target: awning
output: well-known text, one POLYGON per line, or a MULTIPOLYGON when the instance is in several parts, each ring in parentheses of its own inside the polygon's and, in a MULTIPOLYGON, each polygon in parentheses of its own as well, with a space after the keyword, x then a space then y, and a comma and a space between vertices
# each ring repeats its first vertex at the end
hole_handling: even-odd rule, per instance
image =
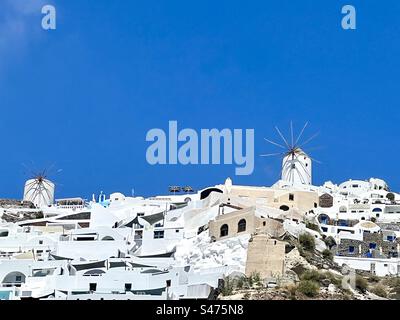
POLYGON ((152 215, 145 216, 141 216, 140 218, 146 221, 151 225, 152 225, 161 220, 164 218, 164 212, 160 212, 152 215))

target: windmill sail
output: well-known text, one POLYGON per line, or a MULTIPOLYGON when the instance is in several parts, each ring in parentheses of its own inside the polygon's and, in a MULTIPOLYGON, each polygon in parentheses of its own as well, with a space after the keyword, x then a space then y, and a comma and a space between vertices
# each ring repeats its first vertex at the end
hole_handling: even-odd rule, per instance
POLYGON ((290 123, 290 135, 289 139, 285 138, 280 129, 276 126, 275 128, 280 138, 282 139, 283 143, 280 143, 264 138, 268 143, 285 150, 281 150, 277 152, 260 155, 264 157, 277 156, 282 157, 282 162, 281 179, 292 183, 293 184, 304 184, 308 185, 312 184, 312 161, 320 163, 320 162, 312 158, 304 151, 303 147, 307 144, 314 140, 318 133, 313 135, 301 143, 301 139, 308 124, 307 121, 296 138, 295 138, 292 121, 290 123))
POLYGON ((47 179, 44 171, 43 173, 37 174, 31 179, 27 180, 25 184, 23 200, 32 202, 38 208, 51 205, 54 201, 54 195, 55 187, 54 183, 47 179))

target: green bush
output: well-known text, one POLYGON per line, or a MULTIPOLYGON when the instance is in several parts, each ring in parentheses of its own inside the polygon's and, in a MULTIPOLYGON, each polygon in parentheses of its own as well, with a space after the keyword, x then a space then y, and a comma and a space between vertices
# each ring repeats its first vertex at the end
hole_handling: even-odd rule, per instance
POLYGON ((329 249, 325 249, 322 253, 323 258, 327 260, 332 261, 333 259, 333 254, 329 249))
POLYGON ((316 270, 308 270, 304 272, 301 277, 301 280, 308 280, 312 281, 319 282, 320 278, 320 275, 318 271, 316 270))
POLYGON ((308 262, 312 257, 313 256, 312 252, 307 251, 303 249, 304 248, 300 246, 298 249, 300 255, 306 259, 308 262))
POLYGON ((356 278, 356 288, 363 293, 365 293, 368 288, 368 283, 366 279, 361 276, 357 275, 356 278))
POLYGON ((388 278, 384 280, 383 279, 383 284, 385 284, 387 286, 392 287, 390 288, 400 287, 400 278, 398 277, 390 277, 392 278, 388 278))
POLYGON ((314 251, 315 247, 315 241, 314 236, 308 233, 304 233, 299 236, 299 242, 303 249, 307 251, 314 251))
POLYGON ((375 275, 371 275, 370 277, 369 275, 368 281, 372 283, 377 283, 381 280, 380 279, 379 277, 375 275))
POLYGON ((318 225, 308 222, 306 222, 306 227, 310 229, 315 231, 320 232, 320 230, 318 226, 318 225))
POLYGON ((400 300, 400 286, 395 287, 391 288, 390 293, 390 297, 391 299, 400 300))
POLYGON ((234 287, 234 281, 229 277, 225 277, 223 278, 224 282, 223 286, 221 290, 221 293, 223 296, 227 296, 232 295, 234 287))
POLYGON ((320 279, 329 279, 331 283, 338 287, 340 287, 342 282, 342 277, 340 276, 335 275, 331 272, 327 271, 328 272, 322 272, 324 273, 320 274, 320 279))
POLYGON ((299 284, 297 290, 298 288, 298 291, 305 295, 309 297, 314 297, 318 295, 319 291, 319 286, 317 282, 310 280, 301 280, 299 284))
POLYGON ((333 284, 338 287, 342 286, 341 285, 341 277, 337 276, 332 273, 328 271, 324 272, 321 272, 317 270, 307 270, 302 274, 301 279, 301 280, 308 281, 313 281, 317 283, 321 283, 323 280, 327 279, 333 284))
POLYGON ((236 288, 241 289, 242 289, 246 281, 246 277, 244 276, 241 277, 236 280, 236 288))
POLYGON ((297 286, 295 285, 291 285, 287 286, 287 289, 289 293, 291 301, 292 300, 296 300, 296 296, 297 286))
POLYGON ((262 283, 262 282, 261 278, 260 273, 256 272, 252 272, 249 278, 251 279, 251 283, 255 285, 258 285, 262 283))
POLYGON ((400 278, 398 277, 393 277, 382 280, 382 283, 387 286, 390 287, 390 294, 389 296, 391 299, 400 300, 400 278))
POLYGON ((385 298, 387 297, 387 293, 385 287, 383 285, 379 284, 377 285, 371 289, 371 292, 378 296, 385 298))
POLYGON ((234 289, 251 288, 255 285, 260 285, 262 284, 262 280, 259 272, 254 272, 249 276, 243 276, 236 279, 232 285, 234 289))

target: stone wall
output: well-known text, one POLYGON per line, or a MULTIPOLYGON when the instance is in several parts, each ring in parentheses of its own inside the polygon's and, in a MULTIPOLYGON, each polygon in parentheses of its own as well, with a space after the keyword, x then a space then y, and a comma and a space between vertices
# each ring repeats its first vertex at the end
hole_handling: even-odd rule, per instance
POLYGON ((254 233, 257 228, 262 224, 262 219, 255 216, 255 211, 254 207, 240 210, 225 214, 220 215, 214 220, 209 222, 209 233, 211 238, 216 241, 221 239, 225 239, 243 234, 250 234, 254 233), (246 228, 243 232, 238 232, 238 224, 243 218, 246 222, 246 228), (221 228, 224 224, 228 226, 228 235, 224 236, 221 236, 221 228))
POLYGON ((245 275, 250 276, 253 272, 259 273, 262 279, 271 278, 282 277, 284 272, 285 250, 286 243, 281 241, 275 240, 264 234, 260 234, 252 237, 249 242, 247 254, 246 267, 245 275))
POLYGON ((400 238, 393 241, 389 241, 385 240, 384 236, 387 233, 364 233, 363 237, 363 241, 348 239, 342 239, 337 249, 337 254, 344 256, 351 256, 355 257, 362 256, 366 257, 369 252, 373 258, 383 257, 387 258, 399 256, 400 250, 400 238), (352 253, 349 252, 349 248, 350 246, 354 247, 354 252, 352 253), (375 244, 375 249, 370 246, 371 244, 375 244))
POLYGON ((266 233, 274 237, 279 237, 284 234, 285 230, 284 230, 282 222, 269 218, 260 218, 255 215, 255 207, 244 209, 225 214, 221 214, 214 220, 209 222, 209 233, 211 238, 216 241, 245 234, 266 233), (238 224, 243 218, 246 222, 246 230, 238 233, 238 224), (221 227, 226 224, 228 227, 228 235, 224 236, 221 236, 221 227))

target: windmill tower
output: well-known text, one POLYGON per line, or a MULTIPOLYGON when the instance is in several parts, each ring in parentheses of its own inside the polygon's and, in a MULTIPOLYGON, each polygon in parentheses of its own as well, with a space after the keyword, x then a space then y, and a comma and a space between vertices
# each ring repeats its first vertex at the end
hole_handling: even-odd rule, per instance
POLYGON ((291 121, 290 126, 290 139, 286 139, 277 126, 275 128, 283 142, 282 144, 263 138, 268 142, 284 150, 285 151, 274 153, 260 155, 264 157, 275 156, 281 156, 282 158, 281 179, 288 182, 292 183, 293 185, 297 184, 312 185, 312 161, 319 163, 319 161, 312 158, 303 150, 303 147, 315 138, 319 134, 317 133, 301 143, 301 138, 308 124, 306 122, 296 139, 294 139, 293 124, 291 121))
POLYGON ((39 208, 44 206, 48 206, 54 203, 55 184, 46 178, 46 171, 42 172, 34 175, 34 177, 26 181, 24 189, 24 193, 23 200, 26 201, 30 201, 39 208))
POLYGON ((282 163, 281 180, 292 182, 294 184, 301 184, 312 185, 312 160, 301 148, 297 148, 293 150, 283 158, 282 163))

